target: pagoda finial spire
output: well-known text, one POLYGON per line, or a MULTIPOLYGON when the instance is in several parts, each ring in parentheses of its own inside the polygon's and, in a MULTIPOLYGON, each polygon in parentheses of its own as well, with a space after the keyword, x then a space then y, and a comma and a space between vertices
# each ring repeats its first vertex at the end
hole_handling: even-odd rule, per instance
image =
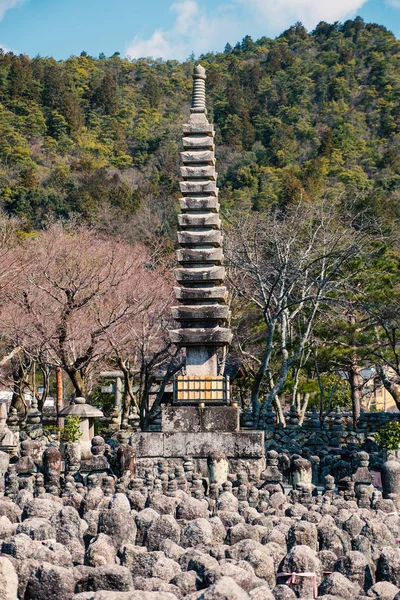
POLYGON ((191 113, 207 113, 206 108, 205 85, 206 76, 204 67, 199 64, 195 67, 193 77, 194 81, 192 102, 191 113))

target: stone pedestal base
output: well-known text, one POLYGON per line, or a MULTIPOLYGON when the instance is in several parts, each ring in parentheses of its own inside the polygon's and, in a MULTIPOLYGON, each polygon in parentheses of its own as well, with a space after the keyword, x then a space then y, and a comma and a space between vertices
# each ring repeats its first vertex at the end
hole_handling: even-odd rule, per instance
POLYGON ((146 469, 156 468, 158 459, 163 458, 175 464, 182 464, 190 458, 195 464, 196 470, 206 476, 207 472, 207 456, 211 453, 216 451, 224 453, 228 457, 231 473, 245 471, 249 474, 249 478, 258 477, 265 468, 264 445, 264 431, 250 431, 214 432, 200 431, 187 433, 181 432, 141 432, 133 433, 131 437, 131 444, 135 449, 138 476, 142 476, 146 469))
POLYGON ((235 432, 239 431, 239 408, 231 406, 206 406, 202 408, 197 406, 174 406, 164 405, 162 408, 162 431, 165 433, 176 433, 180 432, 185 433, 214 432, 235 432))

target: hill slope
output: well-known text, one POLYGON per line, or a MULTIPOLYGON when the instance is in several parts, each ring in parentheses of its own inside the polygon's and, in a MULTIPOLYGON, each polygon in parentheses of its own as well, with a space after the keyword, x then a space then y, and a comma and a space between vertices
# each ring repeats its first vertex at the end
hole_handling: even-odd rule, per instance
MULTIPOLYGON (((204 55, 200 60, 207 70, 209 115, 217 129, 217 154, 222 206, 261 210, 270 204, 284 205, 301 197, 340 197, 343 203, 356 207, 368 207, 390 219, 399 215, 400 181, 400 42, 381 25, 366 24, 359 18, 342 24, 321 24, 310 34, 299 23, 275 39, 262 38, 255 43, 249 36, 234 48, 227 46, 224 53, 204 55)), ((23 216, 30 227, 39 227, 48 216, 68 218, 74 213, 90 221, 105 220, 117 228, 131 218, 161 234, 167 234, 174 225, 175 200, 178 196, 178 156, 181 125, 190 103, 192 62, 142 60, 129 61, 118 56, 93 58, 84 54, 59 62, 49 58, 30 58, 9 53, 0 55, 0 202, 7 212, 23 216)))

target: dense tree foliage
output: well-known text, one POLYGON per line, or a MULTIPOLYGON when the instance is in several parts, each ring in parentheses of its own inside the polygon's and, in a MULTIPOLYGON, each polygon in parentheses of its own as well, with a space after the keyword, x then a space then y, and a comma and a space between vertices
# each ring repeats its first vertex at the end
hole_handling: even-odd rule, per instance
MULTIPOLYGON (((276 205, 284 206, 297 199, 336 198, 357 210, 368 208, 390 219, 398 214, 400 187, 400 42, 381 25, 366 24, 359 18, 340 24, 321 23, 310 34, 298 23, 274 39, 262 38, 254 42, 248 35, 233 48, 227 45, 224 52, 200 57, 207 70, 208 104, 210 116, 216 125, 222 206, 258 210, 276 205)), ((190 102, 192 63, 143 59, 131 61, 116 55, 93 58, 84 53, 59 62, 49 58, 30 58, 9 53, 0 55, 0 202, 8 213, 25 217, 31 227, 38 227, 50 216, 65 218, 77 213, 90 221, 102 220, 105 211, 108 221, 124 223, 129 215, 152 213, 155 233, 169 235, 174 223, 179 141, 182 121, 190 102)))
MULTIPOLYGON (((238 385, 249 400, 251 387, 255 414, 259 413, 264 395, 269 401, 285 394, 304 411, 309 399, 324 411, 347 398, 357 418, 365 383, 361 375, 367 366, 400 404, 399 270, 400 128, 400 42, 384 27, 357 19, 340 24, 321 23, 310 33, 299 22, 275 39, 245 37, 241 44, 199 57, 207 72, 207 102, 210 120, 215 123, 221 206, 226 228, 227 254, 235 268, 230 251, 241 236, 231 236, 235 223, 245 223, 240 251, 256 243, 270 258, 260 266, 268 285, 271 269, 280 257, 275 240, 289 241, 285 223, 300 210, 292 225, 295 237, 318 226, 318 207, 325 206, 331 223, 349 233, 350 249, 359 248, 352 240, 365 235, 365 221, 369 222, 366 252, 346 255, 341 291, 325 289, 320 298, 310 291, 299 318, 285 329, 280 314, 271 326, 247 287, 239 289, 245 263, 240 255, 232 291, 234 342, 230 355, 247 374, 238 385), (270 333, 270 348, 265 359, 266 331, 270 333)), ((73 56, 60 62, 51 59, 0 52, 0 207, 9 215, 0 234, 0 263, 7 264, 22 240, 36 237, 35 229, 49 230, 49 221, 59 219, 88 224, 91 236, 145 244, 154 260, 169 254, 175 241, 181 125, 189 113, 193 63, 147 59, 128 60, 117 53, 110 57, 73 56)), ((168 293, 146 321, 146 328, 133 326, 124 336, 109 337, 118 366, 123 369, 130 386, 139 369, 144 392, 151 384, 151 370, 168 356, 174 370, 178 364, 164 334, 170 314, 168 293), (132 357, 142 356, 143 361, 132 361, 132 357)), ((289 265, 293 273, 301 273, 300 258, 306 234, 289 265)), ((4 303, 14 282, 0 278, 4 303)), ((16 281, 21 277, 15 261, 7 268, 16 281)), ((1 363, 16 359, 11 345, 1 363)), ((318 282, 322 278, 306 270, 318 282)))

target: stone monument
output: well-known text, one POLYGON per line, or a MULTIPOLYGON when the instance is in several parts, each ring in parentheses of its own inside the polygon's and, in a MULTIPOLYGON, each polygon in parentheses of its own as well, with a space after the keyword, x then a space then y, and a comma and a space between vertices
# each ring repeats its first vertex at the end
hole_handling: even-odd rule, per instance
POLYGON ((82 459, 89 460, 92 455, 91 451, 92 441, 94 437, 94 424, 95 420, 104 416, 102 411, 94 406, 87 404, 85 398, 81 397, 74 398, 74 403, 63 408, 58 414, 62 417, 71 416, 80 418, 80 426, 81 438, 78 440, 81 447, 82 459))
POLYGON ((239 431, 239 410, 236 404, 231 402, 229 380, 220 369, 222 350, 231 342, 232 334, 228 326, 230 315, 227 303, 228 292, 224 284, 225 270, 223 264, 222 238, 214 150, 214 128, 207 118, 205 95, 205 69, 199 64, 195 69, 192 107, 189 121, 183 127, 183 145, 180 188, 183 196, 180 200, 180 206, 177 259, 180 265, 174 272, 179 286, 174 289, 179 304, 171 309, 179 328, 170 332, 172 342, 186 350, 186 366, 184 372, 174 377, 173 405, 162 405, 162 431, 132 434, 132 443, 136 450, 139 470, 141 458, 160 457, 185 460, 189 457, 197 460, 198 468, 207 473, 207 456, 215 451, 226 455, 232 467, 242 468, 241 459, 259 472, 264 468, 264 433, 257 431, 239 431))

